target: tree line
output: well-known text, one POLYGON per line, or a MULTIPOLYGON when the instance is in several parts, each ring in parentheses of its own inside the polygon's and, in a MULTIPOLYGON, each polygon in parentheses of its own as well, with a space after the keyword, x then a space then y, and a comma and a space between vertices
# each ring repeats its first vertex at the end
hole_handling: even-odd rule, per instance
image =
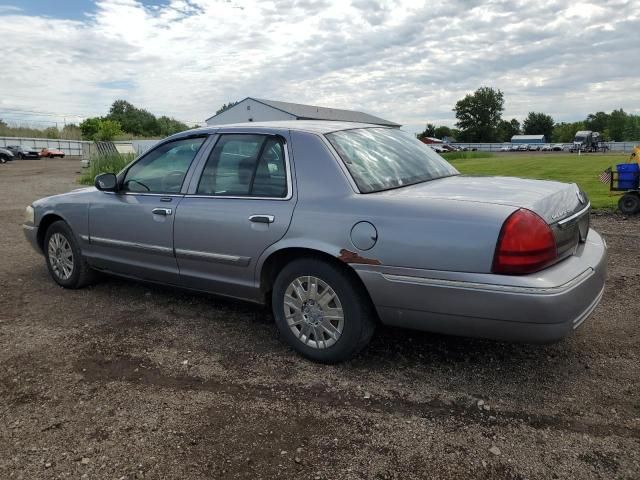
POLYGON ((531 135, 543 134, 548 142, 564 143, 573 141, 576 132, 580 130, 600 131, 604 141, 634 141, 640 139, 640 115, 629 114, 622 109, 614 110, 610 113, 598 112, 590 114, 582 121, 556 123, 551 116, 542 112, 529 112, 522 124, 515 118, 509 120, 501 118, 504 107, 504 95, 502 91, 489 87, 481 87, 472 94, 467 95, 456 103, 453 109, 457 120, 455 128, 428 123, 424 131, 417 134, 418 138, 431 137, 441 138, 448 137, 460 142, 478 143, 509 142, 512 136, 520 134, 531 135))
POLYGON ((72 124, 67 124, 60 128, 53 126, 42 129, 35 128, 27 126, 12 126, 0 118, 0 136, 9 137, 43 138, 50 139, 81 140, 81 133, 78 125, 72 124))
POLYGON ((150 138, 161 138, 189 129, 187 125, 173 118, 165 116, 157 117, 145 109, 138 108, 124 100, 115 100, 107 115, 102 117, 94 117, 85 119, 79 126, 83 139, 88 140, 108 141, 124 136, 150 138))

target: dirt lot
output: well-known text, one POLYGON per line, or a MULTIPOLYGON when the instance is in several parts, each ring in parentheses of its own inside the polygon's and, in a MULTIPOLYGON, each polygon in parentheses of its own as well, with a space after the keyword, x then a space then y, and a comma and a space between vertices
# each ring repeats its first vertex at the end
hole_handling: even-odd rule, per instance
POLYGON ((544 347, 506 344, 381 328, 367 351, 350 363, 331 367, 313 364, 300 358, 280 342, 270 315, 261 308, 221 299, 111 278, 81 291, 64 291, 49 279, 43 259, 24 242, 20 225, 24 207, 36 198, 73 189, 80 162, 65 160, 39 160, 0 165, 0 232, 5 251, 0 260, 0 478, 79 478, 104 479, 163 478, 304 478, 333 479, 440 478, 463 479, 640 478, 640 289, 640 220, 610 215, 594 216, 594 227, 604 234, 610 247, 610 270, 607 291, 595 314, 575 335, 558 344, 544 347))

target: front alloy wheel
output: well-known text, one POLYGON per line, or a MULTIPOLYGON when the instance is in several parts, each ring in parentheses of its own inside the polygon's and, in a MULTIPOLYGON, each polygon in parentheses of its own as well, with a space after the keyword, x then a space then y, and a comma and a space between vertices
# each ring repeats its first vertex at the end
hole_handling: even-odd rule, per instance
POLYGON ((48 257, 52 271, 60 280, 65 281, 69 280, 73 274, 74 266, 74 257, 71 245, 68 239, 61 233, 57 232, 50 236, 48 246, 48 257))
POLYGON ((324 281, 314 276, 302 276, 292 281, 285 292, 284 313, 289 327, 298 340, 308 347, 319 349, 323 349, 333 346, 341 338, 344 327, 344 312, 339 298, 335 291, 324 281))
POLYGON ((45 234, 43 245, 43 250, 49 272, 54 281, 62 287, 75 289, 80 288, 92 282, 95 278, 95 273, 89 266, 86 260, 83 256, 79 245, 72 230, 65 222, 60 220, 55 222, 50 225, 45 234))

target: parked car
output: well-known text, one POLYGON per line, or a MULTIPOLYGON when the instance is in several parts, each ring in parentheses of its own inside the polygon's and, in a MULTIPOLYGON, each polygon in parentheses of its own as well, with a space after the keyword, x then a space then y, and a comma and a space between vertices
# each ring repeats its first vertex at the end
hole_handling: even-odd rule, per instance
POLYGON ((512 144, 511 147, 511 151, 516 152, 514 151, 519 151, 519 149, 520 145, 516 144, 512 144))
POLYGON ((452 145, 444 143, 439 145, 447 152, 452 152, 463 151, 463 149, 459 147, 452 145))
POLYGON ((500 149, 501 152, 508 152, 512 150, 512 146, 509 144, 504 144, 500 149))
POLYGON ((445 148, 442 144, 428 144, 428 148, 429 147, 438 154, 447 153, 449 150, 445 148))
POLYGON ((5 147, 12 151, 16 159, 39 159, 39 153, 37 149, 26 147, 21 146, 23 145, 12 145, 5 147))
POLYGON ((529 145, 527 144, 521 144, 519 145, 518 146, 518 151, 528 151, 529 149, 529 145))
POLYGON ((546 144, 542 146, 541 151, 552 151, 552 146, 550 144, 546 144))
POLYGON ((59 157, 60 158, 64 158, 66 154, 62 151, 57 149, 43 148, 40 153, 40 157, 51 158, 59 157))
POLYGON ((540 151, 541 147, 541 145, 539 144, 532 144, 528 145, 528 150, 531 151, 540 151))
POLYGON ((4 164, 8 162, 8 161, 12 161, 15 157, 12 151, 6 148, 0 148, 0 163, 4 164))
POLYGON ((558 143, 560 144, 554 144, 552 147, 553 151, 563 151, 564 149, 564 144, 558 143))
POLYGON ((283 121, 200 128, 177 134, 162 141, 117 174, 106 173, 96 176, 95 186, 41 199, 26 208, 24 234, 37 251, 43 253, 53 281, 66 288, 79 288, 90 283, 96 270, 270 305, 282 338, 305 357, 327 363, 348 359, 370 341, 377 323, 450 334, 529 342, 555 342, 580 326, 598 304, 605 286, 606 246, 599 234, 589 227, 590 203, 575 184, 502 177, 464 177, 452 166, 412 136, 398 129, 361 124, 317 121, 283 121))

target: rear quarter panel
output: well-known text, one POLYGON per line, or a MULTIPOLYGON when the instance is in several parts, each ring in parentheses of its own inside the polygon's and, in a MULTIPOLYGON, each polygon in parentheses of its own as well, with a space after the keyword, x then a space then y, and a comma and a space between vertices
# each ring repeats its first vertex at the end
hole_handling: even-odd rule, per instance
POLYGON ((497 239, 502 223, 516 209, 510 206, 437 199, 390 198, 383 194, 358 194, 327 143, 318 135, 292 131, 292 139, 298 191, 298 200, 290 227, 285 237, 266 251, 262 257, 261 263, 272 253, 282 248, 299 247, 320 250, 348 263, 355 263, 425 269, 470 272, 490 272, 497 239), (351 240, 351 229, 360 221, 370 222, 377 229, 377 242, 368 250, 358 250, 351 240))

